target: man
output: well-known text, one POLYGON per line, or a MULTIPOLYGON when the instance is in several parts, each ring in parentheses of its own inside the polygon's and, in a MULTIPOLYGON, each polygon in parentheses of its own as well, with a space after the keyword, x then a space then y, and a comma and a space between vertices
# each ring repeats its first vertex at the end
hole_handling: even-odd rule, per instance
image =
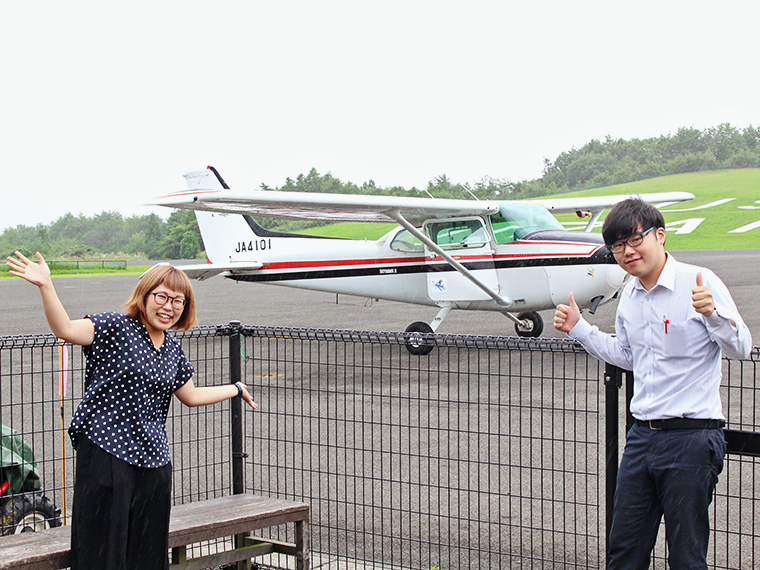
POLYGON ((656 208, 638 199, 628 199, 615 206, 603 224, 603 238, 620 266, 634 277, 621 292, 616 318, 616 336, 603 333, 584 320, 571 292, 568 305, 558 305, 553 326, 579 341, 595 357, 634 372, 635 381, 631 409, 635 422, 628 435, 619 471, 609 543, 610 568, 648 569, 661 517, 665 516, 670 568, 705 568, 709 533, 708 508, 722 467, 726 446, 722 428, 725 424, 719 392, 721 376, 721 351, 729 358, 747 358, 751 349, 751 337, 725 285, 711 270, 677 262, 664 248, 666 236, 662 214, 656 208))

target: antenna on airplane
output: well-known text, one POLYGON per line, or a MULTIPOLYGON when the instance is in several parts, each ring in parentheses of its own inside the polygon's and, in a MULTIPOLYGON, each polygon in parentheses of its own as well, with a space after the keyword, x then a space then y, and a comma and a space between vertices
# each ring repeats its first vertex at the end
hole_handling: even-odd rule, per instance
POLYGON ((467 192, 471 197, 477 201, 479 201, 479 200, 469 188, 467 185, 468 184, 462 184, 462 186, 467 192))
POLYGON ((225 189, 229 190, 230 188, 218 172, 216 168, 212 166, 208 165, 207 168, 212 171, 224 189, 225 189))

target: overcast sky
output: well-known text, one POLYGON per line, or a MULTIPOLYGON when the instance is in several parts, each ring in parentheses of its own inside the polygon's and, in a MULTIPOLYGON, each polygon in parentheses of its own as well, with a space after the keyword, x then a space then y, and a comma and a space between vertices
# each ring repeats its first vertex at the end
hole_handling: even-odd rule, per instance
POLYGON ((360 184, 372 178, 379 186, 423 187, 441 173, 458 182, 474 182, 487 176, 515 181, 540 177, 544 160, 596 138, 645 138, 674 132, 681 127, 710 128, 726 122, 738 127, 760 126, 757 23, 760 19, 760 1, 728 1, 459 1, 199 1, 63 2, 4 2, 0 8, 2 64, 2 115, 0 145, 4 184, 0 228, 51 222, 67 212, 90 215, 109 209, 128 215, 153 211, 139 205, 159 194, 184 188, 183 173, 215 165, 234 190, 257 189, 262 182, 274 187, 312 168, 360 184))

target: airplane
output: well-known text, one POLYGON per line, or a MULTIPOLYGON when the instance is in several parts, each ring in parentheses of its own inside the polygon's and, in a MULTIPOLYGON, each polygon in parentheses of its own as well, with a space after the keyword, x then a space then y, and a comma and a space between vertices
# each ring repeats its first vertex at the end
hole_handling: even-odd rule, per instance
MULTIPOLYGON (((434 333, 452 310, 497 311, 513 321, 518 337, 538 337, 544 329, 540 312, 566 301, 571 290, 578 304, 592 313, 602 304, 614 299, 629 277, 617 264, 599 234, 590 232, 604 210, 632 195, 495 201, 269 191, 233 192, 213 166, 206 170, 185 174, 188 189, 158 197, 153 204, 195 211, 207 256, 207 264, 179 266, 190 278, 203 279, 218 275, 238 281, 263 283, 438 307, 438 312, 430 323, 418 321, 407 326, 407 348, 411 354, 428 355, 434 345, 425 342, 426 334, 434 333), (258 216, 332 221, 395 222, 400 225, 375 241, 302 235, 264 229, 253 217, 258 216), (583 231, 567 231, 552 213, 568 212, 591 218, 583 231)), ((688 191, 640 195, 649 203, 679 202, 695 198, 688 191)))

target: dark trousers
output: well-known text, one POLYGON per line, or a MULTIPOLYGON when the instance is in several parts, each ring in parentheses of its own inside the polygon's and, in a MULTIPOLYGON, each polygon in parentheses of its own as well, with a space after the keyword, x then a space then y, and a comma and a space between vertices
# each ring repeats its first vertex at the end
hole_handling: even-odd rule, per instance
POLYGON ((634 425, 629 432, 618 475, 609 548, 610 569, 645 569, 649 567, 651 553, 655 543, 661 518, 664 514, 666 536, 669 553, 668 562, 671 569, 707 569, 706 556, 710 532, 708 512, 719 473, 722 471, 726 445, 722 429, 651 430, 647 427, 634 425))
POLYGON ((83 436, 77 441, 76 470, 72 515, 72 570, 166 570, 168 566, 168 532, 171 503, 171 464, 160 468, 142 468, 131 465, 106 452, 83 436))

